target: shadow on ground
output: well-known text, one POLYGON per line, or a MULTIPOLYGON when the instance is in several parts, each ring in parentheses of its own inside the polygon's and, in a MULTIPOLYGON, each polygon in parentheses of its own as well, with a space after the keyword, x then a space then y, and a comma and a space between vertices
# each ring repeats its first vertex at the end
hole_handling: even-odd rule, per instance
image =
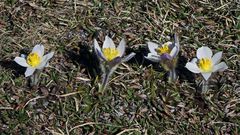
POLYGON ((0 61, 0 67, 1 65, 4 69, 11 70, 12 70, 13 75, 14 73, 13 79, 18 77, 22 75, 24 75, 24 73, 26 69, 26 68, 19 65, 14 61, 8 60, 2 60, 4 61, 0 61))
POLYGON ((148 46, 140 46, 136 49, 128 48, 126 50, 126 55, 130 54, 132 52, 136 53, 136 55, 126 63, 131 64, 137 64, 135 65, 146 67, 150 65, 153 65, 153 69, 159 72, 161 72, 165 70, 159 66, 159 63, 156 63, 149 60, 144 57, 145 55, 146 57, 149 52, 148 48, 146 47, 148 46))
MULTIPOLYGON (((159 63, 155 63, 151 61, 144 58, 145 55, 146 57, 149 52, 147 47, 139 47, 137 50, 129 49, 126 50, 126 53, 129 54, 132 52, 134 52, 136 53, 135 57, 134 57, 126 63, 133 64, 141 65, 145 67, 146 67, 150 65, 151 64, 153 65, 153 69, 159 72, 163 72, 164 70, 160 65, 159 67, 159 63)), ((195 78, 192 72, 190 72, 186 67, 185 69, 185 65, 187 62, 187 58, 180 54, 182 53, 180 51, 179 56, 176 71, 177 72, 177 76, 179 76, 179 79, 180 83, 184 82, 186 79, 191 85, 192 83, 192 87, 197 88, 197 86, 194 80, 195 80, 195 78)))
MULTIPOLYGON (((18 77, 22 75, 24 75, 26 68, 21 66, 14 61, 14 58, 10 58, 13 60, 4 60, 0 61, 0 66, 4 68, 5 69, 12 70, 13 76, 14 74, 13 79, 18 77)), ((27 49, 22 49, 21 51, 20 49, 20 54, 24 54, 25 55, 29 53, 29 50, 27 49)))
POLYGON ((96 55, 90 51, 91 49, 88 45, 82 44, 80 42, 79 47, 81 49, 77 50, 74 49, 70 50, 66 50, 67 54, 66 55, 72 60, 74 64, 78 65, 82 65, 85 69, 86 68, 92 79, 93 78, 97 77, 101 72, 101 70, 100 68, 98 59, 96 55))

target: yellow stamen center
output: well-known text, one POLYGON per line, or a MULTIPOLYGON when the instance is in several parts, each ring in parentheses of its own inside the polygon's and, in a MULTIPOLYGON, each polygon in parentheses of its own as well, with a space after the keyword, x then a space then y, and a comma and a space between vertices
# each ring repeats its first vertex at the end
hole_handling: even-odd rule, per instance
POLYGON ((168 45, 166 44, 165 44, 160 47, 156 49, 157 53, 161 55, 165 53, 168 53, 168 55, 171 51, 168 45))
POLYGON ((207 58, 202 58, 201 60, 200 58, 198 65, 200 69, 204 72, 208 72, 212 71, 213 67, 213 64, 211 59, 207 58))
POLYGON ((110 61, 118 56, 119 56, 120 52, 115 48, 103 48, 103 53, 107 60, 110 61))
POLYGON ((36 53, 30 53, 27 58, 27 62, 31 67, 35 67, 39 65, 41 60, 40 56, 36 53))

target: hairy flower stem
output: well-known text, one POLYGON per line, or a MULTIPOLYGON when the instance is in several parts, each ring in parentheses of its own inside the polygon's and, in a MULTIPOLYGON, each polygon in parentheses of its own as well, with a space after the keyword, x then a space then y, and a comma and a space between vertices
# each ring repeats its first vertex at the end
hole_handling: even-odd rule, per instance
POLYGON ((30 78, 30 86, 32 87, 37 85, 38 84, 41 73, 42 70, 36 69, 32 76, 30 78))
POLYGON ((111 76, 114 71, 116 70, 117 66, 112 67, 106 66, 105 66, 103 71, 104 71, 102 79, 102 83, 100 87, 100 92, 103 93, 104 93, 105 90, 111 76))
POLYGON ((202 85, 202 91, 200 92, 205 93, 206 93, 208 89, 208 79, 207 81, 204 79, 203 78, 202 85))
POLYGON ((175 68, 174 68, 170 70, 169 73, 168 80, 169 82, 173 82, 177 79, 176 72, 175 68))
POLYGON ((100 89, 100 92, 103 93, 108 83, 110 76, 110 74, 108 73, 106 73, 103 75, 102 82, 100 89))

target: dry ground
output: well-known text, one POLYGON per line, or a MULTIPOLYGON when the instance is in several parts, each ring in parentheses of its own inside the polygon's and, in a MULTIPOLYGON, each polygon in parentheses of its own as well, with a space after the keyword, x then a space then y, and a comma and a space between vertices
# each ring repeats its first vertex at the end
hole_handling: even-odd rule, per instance
POLYGON ((240 134, 240 70, 239 66, 240 21, 240 2, 236 0, 165 0, 161 1, 153 0, 132 1, 128 0, 107 0, 100 2, 96 0, 91 1, 43 0, 26 1, 22 0, 5 0, 0 2, 0 134, 9 134, 103 134, 147 134, 151 135, 164 134, 240 134), (123 36, 127 41, 127 53, 136 52, 136 56, 130 61, 120 66, 115 73, 104 95, 96 95, 101 74, 96 56, 92 53, 93 38, 97 38, 99 42, 104 40, 104 35, 110 35, 117 45, 123 36), (200 75, 194 75, 183 66, 195 56, 196 49, 204 45, 209 46, 214 52, 223 51, 223 59, 229 67, 225 72, 213 74, 209 91, 203 95, 196 91, 201 80, 200 75), (144 59, 143 56, 147 55, 146 41, 153 41, 162 43, 171 39, 171 35, 175 32, 179 33, 181 49, 177 70, 179 77, 177 82, 171 84, 166 82, 166 72, 156 64, 144 59), (24 54, 28 54, 36 43, 42 43, 48 51, 56 52, 49 67, 45 69, 42 75, 39 87, 29 88, 28 81, 24 76, 25 69, 13 62, 14 57, 24 54))

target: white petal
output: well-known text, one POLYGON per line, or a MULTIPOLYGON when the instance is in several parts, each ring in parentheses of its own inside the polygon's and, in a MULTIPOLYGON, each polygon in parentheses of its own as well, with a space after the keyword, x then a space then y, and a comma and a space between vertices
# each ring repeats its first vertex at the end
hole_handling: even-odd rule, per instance
POLYGON ((165 43, 162 45, 166 44, 169 48, 170 46, 170 49, 173 44, 173 43, 169 41, 165 43))
POLYGON ((29 66, 26 61, 25 58, 20 57, 16 57, 14 60, 16 63, 24 67, 29 67, 29 66))
POLYGON ((45 55, 42 57, 42 61, 41 62, 37 68, 38 69, 42 69, 47 66, 49 60, 53 57, 54 53, 55 52, 50 52, 52 53, 49 53, 45 55))
POLYGON ((103 44, 103 48, 116 48, 114 43, 110 37, 106 36, 105 39, 104 43, 103 44))
POLYGON ((36 68, 38 69, 42 69, 48 65, 48 61, 44 61, 40 63, 36 68))
POLYGON ((46 67, 50 66, 49 65, 49 62, 47 62, 45 66, 46 67))
POLYGON ((222 52, 220 52, 216 53, 212 58, 212 61, 214 65, 220 62, 222 56, 222 52))
POLYGON ((22 54, 19 56, 26 59, 27 57, 27 55, 23 54, 22 54))
POLYGON ((228 68, 228 67, 225 62, 222 62, 218 64, 213 67, 213 72, 219 71, 223 71, 228 68))
POLYGON ((126 46, 126 43, 124 39, 122 39, 118 47, 117 48, 117 49, 120 53, 120 57, 122 57, 124 55, 126 46))
POLYGON ((191 63, 195 63, 199 60, 197 58, 193 58, 191 61, 191 63))
POLYGON ((194 63, 188 62, 185 67, 190 71, 194 73, 200 73, 200 70, 196 64, 197 63, 194 63))
POLYGON ((31 76, 34 72, 35 70, 35 68, 27 68, 27 70, 25 72, 25 77, 31 76))
POLYGON ((102 59, 106 61, 106 59, 103 53, 102 52, 100 47, 96 39, 94 39, 94 50, 97 56, 102 59))
POLYGON ((179 48, 180 48, 179 39, 177 34, 174 34, 174 45, 178 47, 179 48))
POLYGON ((168 43, 168 47, 172 50, 176 45, 174 43, 170 42, 168 43), (171 44, 170 45, 170 43, 171 43, 171 44))
POLYGON ((43 56, 43 59, 47 59, 45 60, 47 61, 53 57, 54 53, 55 52, 51 52, 43 56))
POLYGON ((158 44, 151 42, 147 42, 148 46, 150 52, 154 54, 157 54, 156 49, 158 48, 158 44))
POLYGON ((147 58, 145 55, 145 58, 153 62, 160 62, 161 61, 161 57, 158 55, 153 54, 155 53, 148 53, 148 54, 147 58))
POLYGON ((211 59, 212 55, 212 52, 210 48, 205 46, 202 47, 197 50, 197 58, 199 59, 203 58, 207 58, 211 59))
POLYGON ((132 51, 132 53, 128 55, 122 59, 122 62, 126 62, 136 55, 136 53, 133 53, 132 51))
POLYGON ((178 47, 176 46, 171 50, 170 55, 171 57, 175 58, 177 55, 179 51, 178 47))
POLYGON ((37 53, 41 58, 44 54, 44 46, 40 44, 36 44, 38 45, 35 45, 32 51, 32 53, 37 53))
POLYGON ((201 73, 204 79, 207 81, 211 75, 211 72, 207 73, 201 73))

